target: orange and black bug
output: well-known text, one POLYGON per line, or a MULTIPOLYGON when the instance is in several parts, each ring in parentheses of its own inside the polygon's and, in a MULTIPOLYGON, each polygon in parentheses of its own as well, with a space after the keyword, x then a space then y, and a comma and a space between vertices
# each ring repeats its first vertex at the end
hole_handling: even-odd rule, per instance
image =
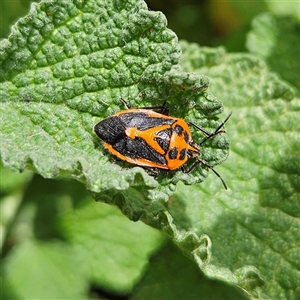
POLYGON ((205 161, 199 158, 200 152, 200 146, 209 139, 225 131, 221 129, 231 115, 231 113, 213 133, 209 133, 198 125, 192 122, 188 122, 179 118, 168 116, 168 109, 165 105, 158 107, 147 107, 136 109, 131 109, 124 99, 120 99, 125 103, 127 110, 121 111, 103 120, 94 126, 94 131, 104 142, 107 149, 119 158, 130 163, 144 167, 154 169, 174 170, 180 168, 183 172, 187 173, 193 170, 198 164, 202 164, 212 170, 221 180, 226 190, 227 188, 225 182, 217 172, 205 161), (192 125, 205 134, 204 140, 198 145, 193 141, 190 130, 188 125, 192 125), (183 166, 191 158, 195 159, 192 165, 187 169, 183 166), (154 110, 160 110, 156 113, 154 110))

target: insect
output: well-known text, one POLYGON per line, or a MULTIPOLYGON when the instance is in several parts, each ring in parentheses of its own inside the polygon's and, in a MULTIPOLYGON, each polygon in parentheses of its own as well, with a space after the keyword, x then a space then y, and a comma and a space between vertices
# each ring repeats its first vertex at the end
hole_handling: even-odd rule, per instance
POLYGON ((212 170, 220 179, 227 190, 227 186, 221 176, 206 161, 199 158, 201 145, 213 137, 220 133, 224 133, 223 126, 231 116, 231 112, 228 116, 218 127, 212 134, 208 132, 193 122, 187 122, 180 118, 173 117, 168 115, 169 111, 165 104, 157 107, 147 107, 131 109, 126 101, 121 98, 127 109, 119 112, 101 121, 94 126, 94 130, 100 139, 104 141, 106 148, 120 159, 130 163, 154 170, 160 169, 169 170, 174 170, 180 168, 183 172, 187 173, 193 170, 198 164, 202 164, 212 170), (189 126, 193 126, 197 129, 204 133, 205 137, 198 145, 193 141, 189 126), (190 167, 186 168, 184 165, 189 159, 195 159, 190 167))

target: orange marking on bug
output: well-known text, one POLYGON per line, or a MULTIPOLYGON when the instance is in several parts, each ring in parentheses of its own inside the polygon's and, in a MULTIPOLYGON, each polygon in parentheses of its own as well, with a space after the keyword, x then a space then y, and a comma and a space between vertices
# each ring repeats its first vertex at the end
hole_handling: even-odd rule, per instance
POLYGON ((155 140, 155 138, 160 137, 156 134, 160 131, 170 128, 170 126, 168 125, 162 125, 160 126, 156 126, 155 128, 151 128, 146 130, 139 130, 136 128, 126 128, 125 132, 127 136, 133 139, 138 138, 136 137, 141 138, 145 140, 149 146, 159 153, 162 154, 166 154, 163 150, 155 140))
POLYGON ((135 127, 130 127, 132 128, 128 128, 125 130, 125 134, 129 137, 133 139, 135 139, 138 135, 138 129, 135 127))

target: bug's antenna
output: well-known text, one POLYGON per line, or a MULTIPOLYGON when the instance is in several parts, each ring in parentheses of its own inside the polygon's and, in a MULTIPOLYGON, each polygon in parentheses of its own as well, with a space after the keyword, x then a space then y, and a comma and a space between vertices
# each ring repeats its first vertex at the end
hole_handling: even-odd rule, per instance
MULTIPOLYGON (((217 135, 220 133, 224 133, 225 131, 221 129, 231 116, 232 114, 232 112, 230 112, 230 113, 226 118, 217 128, 213 133, 210 133, 198 125, 192 122, 189 122, 187 123, 193 126, 197 129, 201 131, 206 136, 202 142, 198 145, 200 146, 208 140, 217 135)), ((214 170, 214 168, 205 161, 201 159, 197 158, 197 159, 191 166, 188 170, 182 170, 187 173, 194 169, 197 165, 201 163, 208 168, 212 170, 217 177, 219 177, 225 189, 227 190, 227 186, 225 182, 221 176, 218 172, 214 170)))
POLYGON ((225 131, 221 129, 231 116, 232 114, 232 112, 230 112, 228 116, 226 118, 218 127, 213 133, 207 135, 206 138, 198 145, 202 145, 204 143, 209 139, 210 139, 215 136, 219 134, 220 133, 224 133, 225 131))
POLYGON ((217 135, 220 133, 224 133, 225 132, 224 130, 220 130, 228 120, 231 117, 232 113, 232 111, 227 117, 218 127, 213 133, 210 133, 200 126, 195 123, 191 121, 188 122, 188 124, 193 126, 200 131, 207 137, 199 144, 200 146, 208 140, 217 135))
POLYGON ((214 170, 214 168, 205 161, 198 158, 197 160, 199 164, 200 163, 201 163, 208 168, 213 171, 216 176, 219 177, 219 178, 221 181, 225 189, 226 190, 227 190, 227 186, 225 182, 221 176, 218 172, 214 170))
POLYGON ((225 189, 227 190, 227 186, 225 182, 221 176, 217 171, 215 171, 213 167, 207 164, 204 165, 206 166, 213 171, 216 176, 219 177, 225 189))
POLYGON ((120 101, 123 102, 123 103, 127 109, 130 109, 131 108, 128 102, 122 97, 120 97, 120 101))
POLYGON ((215 131, 215 132, 219 132, 220 128, 221 129, 231 116, 232 114, 232 112, 230 112, 228 116, 226 118, 218 127, 215 131))

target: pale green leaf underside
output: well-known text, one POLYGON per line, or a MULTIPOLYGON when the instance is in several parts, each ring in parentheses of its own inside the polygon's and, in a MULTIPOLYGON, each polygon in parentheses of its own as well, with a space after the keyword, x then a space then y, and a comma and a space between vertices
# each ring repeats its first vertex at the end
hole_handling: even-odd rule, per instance
POLYGON ((69 245, 59 242, 43 242, 31 239, 25 242, 16 247, 4 264, 3 275, 5 275, 2 286, 3 291, 8 299, 73 299, 84 298, 88 285, 87 279, 83 277, 84 270, 80 264, 74 250, 69 245))
POLYGON ((158 231, 140 222, 135 223, 131 222, 115 207, 99 203, 89 203, 77 210, 61 216, 60 221, 64 234, 74 247, 75 247, 83 265, 87 268, 92 282, 105 289, 109 289, 115 293, 127 294, 131 292, 134 287, 141 278, 144 270, 148 264, 148 260, 150 255, 159 248, 165 237, 158 231))

